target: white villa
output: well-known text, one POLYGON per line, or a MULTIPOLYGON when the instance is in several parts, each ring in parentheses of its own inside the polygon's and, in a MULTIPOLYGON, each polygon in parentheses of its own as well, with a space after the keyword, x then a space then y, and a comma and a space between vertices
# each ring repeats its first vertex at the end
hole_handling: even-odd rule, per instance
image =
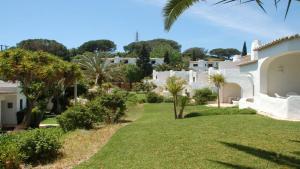
POLYGON ((21 89, 19 88, 17 83, 12 83, 0 81, 0 128, 3 127, 13 127, 17 125, 17 112, 26 108, 26 97, 21 93, 21 89))
POLYGON ((188 84, 185 88, 185 92, 193 94, 193 90, 212 86, 209 82, 209 75, 216 73, 220 73, 224 75, 226 81, 221 90, 221 102, 226 103, 233 103, 238 104, 240 108, 252 108, 256 110, 260 113, 274 118, 286 120, 300 120, 300 77, 298 73, 300 73, 300 35, 295 35, 293 36, 285 37, 263 45, 256 39, 252 44, 250 56, 234 56, 233 61, 227 61, 215 63, 217 66, 210 65, 207 68, 204 61, 190 62, 191 71, 183 71, 153 72, 153 81, 158 87, 159 91, 164 94, 166 93, 165 84, 166 79, 170 76, 178 76, 187 80, 188 84), (192 68, 193 67, 198 67, 198 69, 192 68))

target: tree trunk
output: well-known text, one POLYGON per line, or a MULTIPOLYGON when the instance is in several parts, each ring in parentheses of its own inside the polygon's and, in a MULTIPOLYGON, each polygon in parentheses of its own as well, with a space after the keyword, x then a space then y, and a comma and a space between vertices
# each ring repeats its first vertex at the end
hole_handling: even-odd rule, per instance
POLYGON ((176 120, 177 118, 177 110, 176 106, 177 102, 177 95, 172 96, 174 97, 173 106, 174 104, 174 114, 176 120))
POLYGON ((217 95, 218 99, 217 97, 218 103, 218 108, 220 108, 220 88, 218 88, 217 92, 218 90, 217 95))
POLYGON ((24 117, 22 123, 15 128, 15 130, 21 130, 26 129, 30 126, 31 120, 31 113, 34 106, 33 105, 32 101, 27 100, 27 106, 26 111, 24 115, 24 117))

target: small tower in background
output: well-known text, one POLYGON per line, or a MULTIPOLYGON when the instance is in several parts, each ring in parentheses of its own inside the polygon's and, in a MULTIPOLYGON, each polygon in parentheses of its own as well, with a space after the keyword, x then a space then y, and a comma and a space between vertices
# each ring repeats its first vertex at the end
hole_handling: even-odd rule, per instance
POLYGON ((139 42, 139 35, 138 30, 136 33, 135 42, 139 42))

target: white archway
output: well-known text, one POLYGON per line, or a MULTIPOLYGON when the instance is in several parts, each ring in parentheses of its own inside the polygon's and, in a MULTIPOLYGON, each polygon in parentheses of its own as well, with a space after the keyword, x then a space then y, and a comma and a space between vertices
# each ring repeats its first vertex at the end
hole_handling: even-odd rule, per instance
POLYGON ((272 57, 267 59, 262 63, 260 71, 260 92, 268 95, 274 97, 279 95, 280 96, 284 97, 288 96, 289 93, 296 93, 300 94, 300 58, 300 53, 289 53, 291 54, 280 55, 282 56, 272 57))
POLYGON ((236 101, 240 100, 242 92, 242 89, 240 85, 236 83, 226 83, 222 86, 220 100, 223 103, 227 103, 231 104, 233 102, 231 101, 236 101))

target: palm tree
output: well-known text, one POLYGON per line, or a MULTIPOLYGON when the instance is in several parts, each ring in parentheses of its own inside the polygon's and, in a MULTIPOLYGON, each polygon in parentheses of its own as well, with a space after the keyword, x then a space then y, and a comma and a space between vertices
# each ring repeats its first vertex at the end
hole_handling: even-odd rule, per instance
POLYGON ((167 85, 166 83, 167 87, 166 85, 168 91, 172 94, 173 98, 174 111, 175 119, 177 119, 178 118, 177 113, 177 108, 178 96, 180 92, 184 89, 184 85, 186 84, 186 81, 178 77, 174 76, 167 78, 167 85))
POLYGON ((221 86, 225 83, 225 77, 221 74, 217 73, 217 74, 212 75, 209 77, 211 82, 217 87, 217 96, 218 104, 218 108, 220 108, 220 90, 221 86))
MULTIPOLYGON (((195 4, 201 1, 206 1, 204 0, 168 0, 163 10, 164 20, 165 30, 169 31, 172 25, 183 12, 195 4)), ((248 3, 254 1, 255 1, 260 8, 265 12, 266 12, 263 6, 263 0, 219 0, 216 4, 225 4, 235 2, 244 3, 248 3)), ((292 0, 288 0, 287 5, 285 16, 286 19, 288 12, 289 11, 292 0)), ((274 4, 277 9, 278 3, 279 5, 280 0, 274 0, 274 4)), ((300 2, 299 0, 296 1, 300 2)))
POLYGON ((95 53, 88 52, 76 57, 79 59, 75 59, 74 62, 78 63, 83 71, 84 75, 93 81, 95 86, 100 85, 102 84, 105 78, 105 71, 104 73, 105 67, 105 58, 110 57, 110 54, 105 52, 95 53))

